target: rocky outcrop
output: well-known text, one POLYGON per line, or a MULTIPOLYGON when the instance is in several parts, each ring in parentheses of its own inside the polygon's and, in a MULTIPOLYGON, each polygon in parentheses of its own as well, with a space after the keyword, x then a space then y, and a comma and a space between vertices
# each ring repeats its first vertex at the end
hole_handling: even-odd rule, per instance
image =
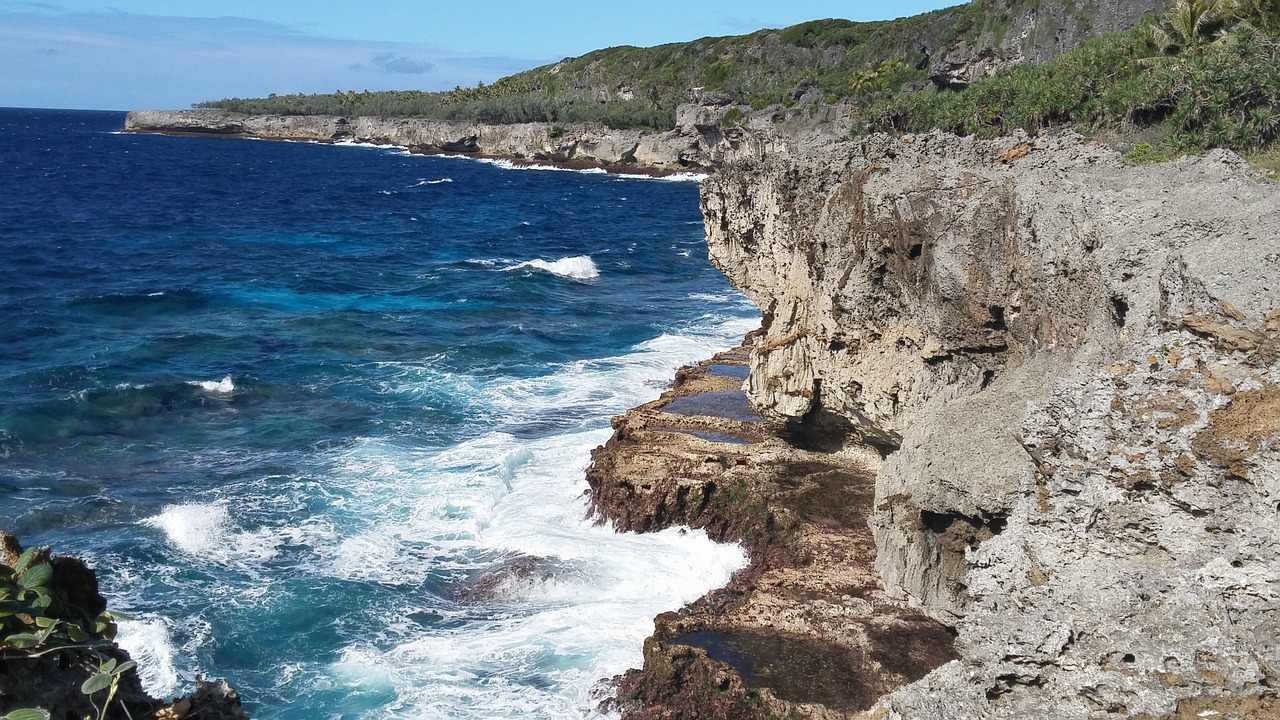
POLYGON ((747 372, 745 347, 679 372, 673 391, 614 420, 615 433, 607 445, 594 451, 588 477, 595 509, 622 530, 646 531, 682 524, 703 528, 716 540, 740 542, 749 549, 752 565, 731 583, 684 610, 659 616, 645 648, 645 667, 620 678, 616 704, 627 720, 694 717, 727 720, 761 717, 810 717, 817 711, 841 714, 866 710, 882 695, 918 679, 954 657, 953 638, 946 627, 885 593, 874 568, 875 545, 867 521, 871 512, 879 454, 852 447, 836 453, 796 447, 751 410, 739 385, 747 372))
POLYGON ((956 27, 980 21, 983 29, 975 38, 948 44, 945 33, 940 32, 924 41, 921 48, 929 57, 930 80, 937 88, 959 90, 1009 64, 1023 62, 1043 63, 1062 55, 1090 38, 1131 28, 1150 12, 1165 10, 1173 4, 1170 0, 1051 0, 1041 2, 1027 2, 1019 0, 990 0, 972 4, 980 13, 977 19, 962 15, 958 22, 945 26, 952 35, 956 27))
MULTIPOLYGON (((324 142, 352 142, 397 145, 415 152, 462 154, 565 165, 663 173, 702 171, 737 157, 758 152, 757 137, 740 129, 722 130, 717 122, 690 122, 670 131, 616 130, 593 124, 554 125, 539 123, 492 125, 409 118, 247 115, 209 110, 131 111, 126 118, 125 132, 210 135, 324 142)), ((691 117, 697 114, 684 110, 682 116, 691 117)))
POLYGON ((783 149, 731 165, 704 184, 703 201, 712 260, 764 310, 764 332, 754 346, 745 391, 753 407, 803 447, 824 451, 837 467, 851 447, 872 447, 881 457, 869 519, 884 592, 955 629, 958 659, 878 701, 876 718, 1185 717, 1214 713, 1273 718, 1280 660, 1280 561, 1276 512, 1280 505, 1280 287, 1280 215, 1275 184, 1261 180, 1230 152, 1160 165, 1127 166, 1117 154, 1070 135, 985 141, 932 134, 783 149))
MULTIPOLYGON (((95 642, 94 620, 108 607, 100 595, 95 572, 77 558, 54 554, 42 547, 28 566, 48 565, 48 580, 38 585, 49 597, 40 628, 56 623, 74 626, 89 639, 82 646, 71 642, 61 645, 47 643, 29 647, 9 634, 36 620, 15 613, 18 597, 3 596, 7 618, 21 621, 12 627, 6 620, 0 640, 0 714, 22 709, 39 709, 52 718, 104 717, 114 719, 152 717, 162 720, 201 718, 205 720, 246 720, 238 695, 224 682, 206 682, 198 678, 193 694, 170 702, 150 697, 144 690, 137 670, 129 662, 129 655, 110 641, 95 642), (117 673, 110 696, 106 687, 86 695, 81 686, 108 664, 129 669, 117 673)), ((19 566, 24 550, 14 537, 0 530, 0 563, 8 572, 19 566)), ((33 588, 37 583, 22 581, 18 575, 20 588, 33 588)))

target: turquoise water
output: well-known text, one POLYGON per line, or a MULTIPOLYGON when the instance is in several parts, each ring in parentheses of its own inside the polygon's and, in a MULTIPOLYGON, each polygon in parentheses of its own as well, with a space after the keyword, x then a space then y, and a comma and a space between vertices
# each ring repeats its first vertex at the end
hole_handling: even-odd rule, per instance
POLYGON ((733 345, 760 319, 753 307, 708 264, 694 182, 509 167, 464 159, 412 156, 392 148, 122 135, 120 114, 0 109, 0 528, 91 561, 114 608, 131 614, 120 640, 144 665, 147 688, 161 696, 179 693, 197 674, 229 679, 256 718, 560 718, 593 716, 602 679, 636 665, 653 616, 696 598, 746 563, 738 547, 712 545, 700 532, 620 535, 587 520, 582 470, 609 433, 609 417, 655 397, 677 367, 733 345))

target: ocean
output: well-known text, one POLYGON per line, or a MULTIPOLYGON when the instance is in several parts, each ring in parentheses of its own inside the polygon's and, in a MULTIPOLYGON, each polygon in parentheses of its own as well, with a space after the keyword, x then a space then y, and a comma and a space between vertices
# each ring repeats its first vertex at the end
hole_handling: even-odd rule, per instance
POLYGON ((119 641, 140 663, 146 689, 163 698, 182 692, 197 675, 226 679, 239 690, 253 718, 595 718, 603 680, 638 664, 654 615, 694 600, 747 564, 739 546, 713 544, 699 531, 620 535, 588 518, 583 475, 592 448, 608 439, 610 417, 658 396, 678 367, 735 345, 760 322, 757 310, 708 263, 695 181, 639 178, 408 154, 397 148, 120 134, 124 113, 2 109, 0 130, 0 529, 91 563, 113 610, 126 613, 119 641))

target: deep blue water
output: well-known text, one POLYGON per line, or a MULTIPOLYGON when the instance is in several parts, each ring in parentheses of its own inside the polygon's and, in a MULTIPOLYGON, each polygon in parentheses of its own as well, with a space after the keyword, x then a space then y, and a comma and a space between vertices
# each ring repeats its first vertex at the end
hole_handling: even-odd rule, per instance
POLYGON ((0 110, 0 529, 91 561, 114 608, 130 614, 121 641, 144 664, 146 685, 159 696, 177 693, 198 674, 226 678, 241 691, 254 718, 559 718, 591 715, 597 681, 636 664, 654 614, 677 607, 724 581, 744 561, 738 548, 712 545, 700 533, 621 536, 586 520, 583 473, 590 448, 607 440, 609 417, 655 396, 676 367, 735 344, 759 319, 754 309, 708 264, 695 183, 516 168, 462 159, 414 156, 389 148, 119 134, 123 113, 0 110))

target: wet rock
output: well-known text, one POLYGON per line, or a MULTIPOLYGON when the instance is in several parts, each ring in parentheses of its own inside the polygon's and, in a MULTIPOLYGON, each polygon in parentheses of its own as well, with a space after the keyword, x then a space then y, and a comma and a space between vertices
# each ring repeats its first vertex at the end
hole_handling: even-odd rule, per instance
POLYGON ((519 600, 522 593, 526 592, 535 585, 551 582, 556 578, 556 566, 547 558, 528 556, 521 556, 505 560, 488 569, 482 574, 467 581, 453 591, 452 596, 455 601, 468 604, 481 604, 519 600))
POLYGON ((740 388, 753 335, 745 346, 678 373, 673 391, 614 420, 615 432, 607 445, 596 450, 588 473, 594 511, 624 530, 652 531, 679 524, 705 528, 712 538, 743 542, 753 562, 724 589, 714 591, 681 612, 660 615, 646 647, 646 666, 619 679, 616 706, 628 720, 696 717, 741 720, 770 717, 835 717, 869 707, 881 695, 914 680, 954 657, 952 636, 944 626, 884 594, 874 569, 874 543, 866 520, 872 508, 877 451, 858 445, 825 450, 797 447, 780 426, 770 426, 753 413, 742 413, 740 388))

